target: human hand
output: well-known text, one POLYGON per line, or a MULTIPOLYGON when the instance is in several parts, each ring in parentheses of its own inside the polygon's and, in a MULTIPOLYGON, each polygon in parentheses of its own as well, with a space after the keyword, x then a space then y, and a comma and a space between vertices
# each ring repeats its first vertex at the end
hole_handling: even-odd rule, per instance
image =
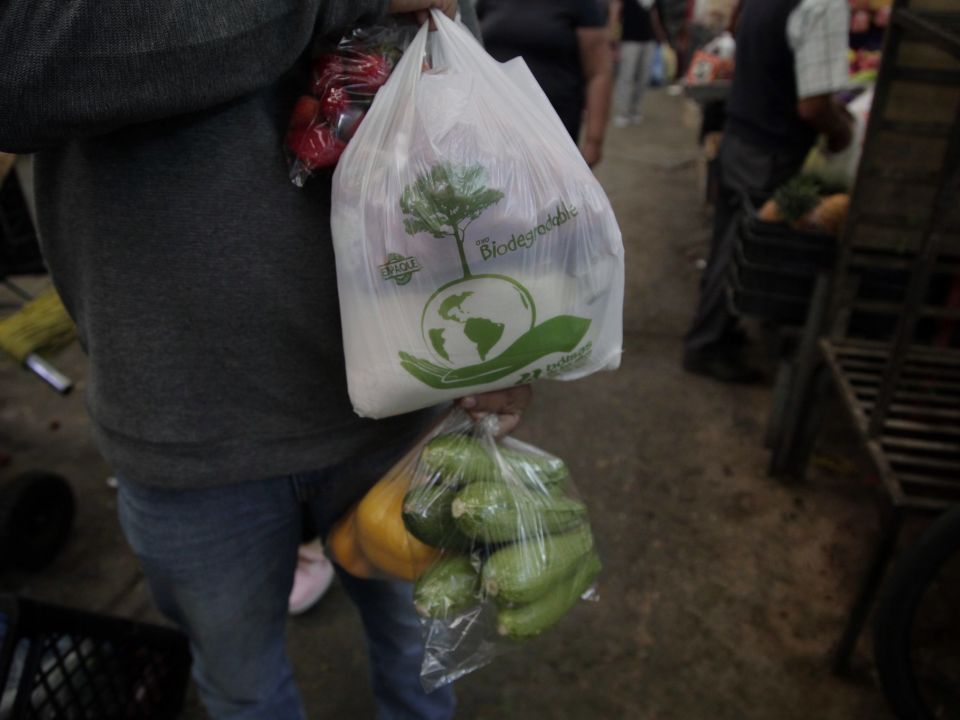
POLYGON ((853 123, 851 118, 850 122, 840 123, 827 137, 827 146, 830 153, 838 153, 847 149, 853 141, 853 123))
POLYGON ((832 153, 838 153, 846 149, 852 143, 855 124, 855 120, 852 114, 847 107, 838 104, 838 121, 832 132, 829 133, 827 139, 828 150, 832 153))
POLYGON ((456 404, 469 413, 473 419, 479 420, 491 413, 497 413, 499 422, 498 437, 506 435, 513 431, 519 424, 523 413, 531 401, 532 397, 532 389, 530 385, 520 385, 501 390, 482 393, 461 398, 456 404))
MULTIPOLYGON (((388 12, 392 14, 412 14, 418 24, 422 25, 430 18, 429 10, 434 8, 440 10, 453 20, 459 7, 457 0, 389 0, 388 12)), ((432 22, 431 29, 435 29, 432 22)))
POLYGON ((588 166, 592 168, 600 162, 602 154, 602 142, 597 140, 591 140, 587 139, 583 143, 580 149, 583 157, 588 166))

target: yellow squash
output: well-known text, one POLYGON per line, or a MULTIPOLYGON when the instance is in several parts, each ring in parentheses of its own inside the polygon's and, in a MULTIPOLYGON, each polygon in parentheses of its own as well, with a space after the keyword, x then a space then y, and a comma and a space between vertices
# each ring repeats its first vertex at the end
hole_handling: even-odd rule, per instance
POLYGON ((363 497, 356 510, 356 539, 364 557, 375 567, 391 575, 410 581, 414 580, 440 557, 441 551, 422 543, 407 531, 402 518, 403 501, 410 484, 408 464, 404 459, 388 473, 363 497))
POLYGON ((378 573, 364 554, 359 544, 356 531, 356 519, 357 505, 347 511, 333 527, 327 539, 326 547, 333 559, 340 567, 353 576, 366 579, 375 578, 378 573))

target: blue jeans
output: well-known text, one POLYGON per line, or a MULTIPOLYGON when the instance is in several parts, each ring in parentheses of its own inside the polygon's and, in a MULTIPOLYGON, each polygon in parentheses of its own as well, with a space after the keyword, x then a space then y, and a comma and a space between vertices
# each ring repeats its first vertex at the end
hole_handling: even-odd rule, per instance
MULTIPOLYGON (((213 718, 280 720, 305 718, 285 648, 284 631, 301 530, 301 503, 308 503, 323 533, 330 527, 329 503, 324 503, 324 488, 342 487, 346 479, 372 467, 370 457, 360 462, 331 468, 321 472, 199 489, 160 489, 119 481, 119 516, 128 541, 139 557, 158 608, 189 636, 194 661, 193 676, 206 708, 213 718)), ((408 582, 359 580, 337 570, 341 583, 359 610, 366 634, 374 697, 380 720, 446 720, 454 715, 454 697, 450 686, 426 695, 418 681, 424 646, 408 582)))

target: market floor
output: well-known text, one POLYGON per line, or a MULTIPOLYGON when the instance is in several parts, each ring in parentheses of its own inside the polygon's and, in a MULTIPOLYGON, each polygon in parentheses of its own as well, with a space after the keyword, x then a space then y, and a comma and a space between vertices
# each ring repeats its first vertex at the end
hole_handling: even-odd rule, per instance
MULTIPOLYGON (((770 387, 734 388, 687 375, 679 367, 681 339, 695 301, 698 270, 709 236, 709 219, 702 202, 695 111, 686 100, 655 91, 650 96, 642 125, 610 132, 600 175, 623 227, 628 270, 623 366, 619 371, 568 384, 543 384, 518 436, 565 457, 589 506, 605 564, 599 604, 583 604, 556 629, 457 683, 461 719, 802 720, 888 719, 873 679, 866 640, 857 651, 854 680, 841 680, 828 673, 829 656, 877 528, 869 472, 847 451, 841 424, 806 483, 787 486, 768 478, 762 440, 770 387)), ((80 392, 62 399, 7 363, 0 365, 0 448, 11 457, 0 478, 37 466, 68 476, 79 500, 77 523, 68 546, 54 564, 38 574, 0 574, 0 589, 122 617, 158 622, 136 564, 119 533, 113 492, 105 481, 111 473, 90 444, 82 403, 83 357, 75 346, 59 362, 79 380, 80 392)), ((373 718, 360 625, 343 591, 336 585, 315 609, 289 623, 289 646, 310 718, 373 718)), ((192 691, 184 718, 204 717, 192 691)))

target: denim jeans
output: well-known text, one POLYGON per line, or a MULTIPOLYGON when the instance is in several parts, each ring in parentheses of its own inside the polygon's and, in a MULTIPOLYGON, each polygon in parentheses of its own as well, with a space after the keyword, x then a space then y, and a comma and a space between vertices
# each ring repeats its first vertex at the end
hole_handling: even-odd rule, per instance
MULTIPOLYGON (((324 488, 334 488, 377 464, 368 459, 314 473, 198 489, 160 489, 119 481, 119 516, 127 539, 139 557, 158 608, 189 636, 194 661, 193 676, 204 704, 213 718, 280 720, 305 718, 285 648, 284 631, 301 530, 301 503, 305 501, 314 512, 320 532, 326 532, 331 519, 324 503, 324 488)), ((450 686, 426 695, 418 681, 424 648, 409 583, 356 579, 338 570, 340 581, 359 611, 365 629, 374 698, 380 720, 445 720, 453 716, 454 698, 450 686)))

